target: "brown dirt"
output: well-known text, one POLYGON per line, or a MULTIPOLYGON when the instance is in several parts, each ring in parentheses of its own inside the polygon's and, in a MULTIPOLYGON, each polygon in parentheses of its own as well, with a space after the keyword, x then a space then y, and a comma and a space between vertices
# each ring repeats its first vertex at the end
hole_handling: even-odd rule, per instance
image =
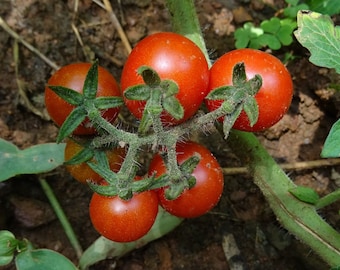
MULTIPOLYGON (((249 269, 327 269, 326 265, 307 247, 290 235, 278 223, 259 190, 253 183, 251 177, 243 175, 225 176, 225 194, 219 204, 212 212, 199 218, 184 221, 177 229, 164 237, 116 261, 108 260, 96 264, 90 269, 203 269, 230 269, 222 247, 222 237, 232 233, 242 254, 239 259, 249 269)), ((60 66, 77 61, 87 61, 91 56, 99 58, 100 64, 110 70, 116 78, 120 78, 121 69, 127 54, 105 11, 89 0, 80 1, 78 11, 74 12, 74 1, 28 0, 2 0, 0 14, 15 31, 49 58, 60 66), (85 54, 71 27, 73 22, 89 52, 85 54)), ((308 62, 306 50, 296 44, 273 53, 283 60, 285 52, 293 52, 296 58, 287 65, 294 79, 295 91, 293 102, 289 112, 279 124, 257 136, 278 162, 293 162, 319 159, 323 143, 332 124, 339 115, 337 94, 329 95, 328 87, 337 77, 329 70, 317 68, 308 62)), ((49 121, 33 113, 19 93, 16 79, 20 79, 28 99, 45 116, 43 100, 44 86, 53 69, 37 56, 19 43, 19 72, 16 78, 13 54, 15 42, 5 31, 0 30, 0 137, 10 141, 22 149, 35 144, 55 141, 57 128, 49 121)), ((76 262, 76 257, 58 221, 54 216, 38 183, 36 175, 22 175, 0 184, 0 229, 10 229, 18 238, 25 237, 39 247, 46 247, 62 253, 76 262)), ((250 18, 257 22, 274 14, 275 10, 256 1, 229 1, 233 4, 216 1, 199 1, 197 5, 200 21, 212 59, 233 48, 232 31, 250 18)), ((87 247, 99 236, 91 226, 88 216, 88 205, 91 193, 89 188, 76 182, 61 167, 46 176, 62 205, 83 247, 87 247)), ((132 45, 145 36, 154 32, 171 30, 169 16, 161 0, 131 1, 120 5, 115 1, 111 1, 132 45)), ((300 184, 315 188, 321 196, 339 187, 339 167, 328 168, 289 172, 290 177, 300 184)), ((225 143, 215 132, 208 135, 197 134, 197 138, 206 144, 217 157, 222 166, 228 167, 241 165, 225 143)), ((323 217, 339 230, 340 226, 337 204, 322 211, 323 217)), ((274 1, 273 6, 280 9, 284 1, 274 1)), ((15 269, 14 264, 3 269, 15 269)))

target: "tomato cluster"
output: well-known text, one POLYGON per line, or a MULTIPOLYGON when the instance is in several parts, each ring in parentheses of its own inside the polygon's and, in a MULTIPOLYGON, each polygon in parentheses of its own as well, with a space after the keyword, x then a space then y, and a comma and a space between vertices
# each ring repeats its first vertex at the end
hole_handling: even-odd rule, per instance
MULTIPOLYGON (((226 100, 205 98, 219 88, 229 92, 229 86, 240 81, 234 77, 234 67, 243 62, 245 67, 244 81, 249 80, 256 75, 262 76, 262 84, 252 98, 256 100, 258 116, 256 122, 253 126, 248 118, 250 112, 240 111, 233 124, 233 128, 245 131, 261 131, 277 123, 288 110, 293 95, 293 84, 288 71, 278 59, 266 53, 256 50, 244 49, 228 52, 217 60, 210 69, 203 53, 191 40, 174 33, 158 33, 147 37, 138 43, 132 51, 124 66, 120 83, 121 90, 114 78, 103 67, 98 67, 97 86, 95 96, 88 91, 92 86, 88 79, 90 63, 78 63, 65 66, 52 75, 45 90, 45 101, 47 110, 56 125, 61 126, 73 121, 74 113, 80 103, 82 118, 72 132, 72 136, 106 134, 89 120, 90 114, 84 115, 91 106, 91 99, 105 121, 113 123, 119 112, 119 106, 109 106, 111 96, 123 99, 126 106, 136 118, 142 120, 151 109, 157 112, 161 123, 167 130, 190 120, 204 103, 211 113, 222 106, 226 100), (173 110, 168 107, 172 104, 183 110, 182 116, 179 120, 173 110), (66 93, 67 101, 58 95, 57 91, 66 93), (147 107, 150 98, 154 103, 147 107), (146 69, 150 78, 144 77, 146 69), (59 86, 58 91, 52 86, 59 86), (127 98, 127 92, 132 98, 127 98), (144 85, 149 87, 146 91, 144 85)), ((89 209, 91 221, 98 232, 110 240, 121 242, 135 241, 147 233, 155 222, 159 205, 173 215, 183 218, 193 218, 205 214, 217 204, 223 191, 223 173, 217 161, 210 151, 196 142, 187 141, 176 144, 176 162, 179 169, 194 156, 199 158, 195 167, 185 175, 182 171, 179 177, 173 179, 169 172, 169 160, 165 158, 168 145, 160 143, 159 151, 152 159, 145 179, 153 179, 155 184, 140 192, 131 191, 131 197, 123 198, 115 194, 111 196, 94 192, 89 209), (167 193, 177 182, 182 184, 181 192, 174 198, 168 198, 167 193), (191 177, 195 180, 193 185, 188 184, 191 177), (165 178, 168 182, 162 184, 165 178)), ((102 174, 95 170, 91 164, 96 163, 95 154, 73 139, 67 139, 65 153, 67 169, 74 178, 83 183, 96 183, 104 187, 112 184, 113 180, 105 181, 102 174), (78 164, 71 163, 78 158, 84 163, 78 164)), ((105 151, 106 169, 116 173, 118 180, 121 166, 125 158, 126 150, 120 147, 105 151)), ((230 104, 240 105, 243 101, 234 100, 230 104)), ((223 115, 218 119, 223 121, 223 115)))

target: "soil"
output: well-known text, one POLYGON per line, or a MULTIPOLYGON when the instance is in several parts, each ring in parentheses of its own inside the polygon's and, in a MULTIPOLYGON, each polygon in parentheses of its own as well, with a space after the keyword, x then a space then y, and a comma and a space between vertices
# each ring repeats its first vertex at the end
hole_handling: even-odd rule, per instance
MULTIPOLYGON (((328 269, 327 265, 322 261, 306 246, 281 227, 258 188, 253 183, 250 175, 241 174, 237 175, 225 175, 225 190, 221 201, 210 213, 195 219, 186 220, 171 233, 117 260, 106 260, 93 265, 91 269, 164 269, 229 269, 234 261, 227 259, 222 247, 223 238, 232 235, 240 252, 237 261, 242 263, 245 269, 328 269)), ((73 0, 54 1, 48 0, 2 0, 0 14, 10 27, 22 37, 59 66, 78 61, 88 61, 95 58, 118 79, 127 53, 105 10, 90 0, 80 1, 76 12, 73 0), (79 41, 71 25, 79 32, 83 46, 79 41)), ((283 60, 286 53, 292 53, 296 57, 290 60, 287 66, 293 77, 295 90, 293 102, 288 114, 274 127, 257 135, 276 160, 281 163, 318 160, 323 143, 332 125, 339 115, 339 95, 329 89, 331 83, 339 82, 339 77, 330 70, 319 68, 308 62, 308 52, 296 42, 292 45, 272 53, 283 60)), ((43 97, 45 83, 54 70, 41 58, 13 39, 7 32, 0 30, 0 137, 10 141, 22 149, 37 144, 55 141, 58 130, 49 119, 44 109, 43 97), (17 45, 18 51, 18 71, 16 75, 16 63, 13 54, 17 45), (18 82, 24 90, 19 91, 18 82)), ((54 249, 77 263, 77 258, 60 224, 54 215, 38 182, 38 175, 20 175, 0 184, 0 229, 10 230, 19 238, 27 238, 37 247, 54 249)), ((197 1, 197 8, 202 29, 212 60, 234 48, 233 31, 250 19, 256 23, 273 16, 275 12, 284 6, 284 1, 235 0, 231 1, 214 0, 210 1, 197 1)), ((73 180, 64 167, 60 167, 44 176, 52 187, 84 248, 88 247, 99 235, 93 228, 88 218, 88 204, 92 193, 89 188, 73 180)), ((110 1, 132 45, 143 37, 154 32, 171 30, 169 16, 162 0, 126 1, 110 1)), ((300 171, 291 169, 288 173, 296 183, 314 188, 322 196, 340 187, 340 167, 333 166, 300 171)), ((242 166, 218 134, 212 131, 208 134, 198 132, 195 137, 211 149, 223 167, 242 166)), ((319 213, 333 226, 340 230, 339 204, 334 204, 319 213)), ((13 264, 2 269, 16 269, 13 264)))

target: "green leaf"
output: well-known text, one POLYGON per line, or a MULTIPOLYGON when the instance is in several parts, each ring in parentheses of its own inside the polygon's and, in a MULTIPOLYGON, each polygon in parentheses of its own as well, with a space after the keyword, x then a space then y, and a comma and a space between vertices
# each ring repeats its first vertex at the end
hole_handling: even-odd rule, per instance
POLYGON ((314 204, 319 200, 319 196, 315 190, 311 188, 302 186, 296 186, 296 187, 289 189, 289 192, 298 199, 303 202, 314 204))
POLYGON ((293 41, 293 36, 292 38, 293 31, 289 25, 282 25, 276 35, 276 36, 282 44, 282 45, 286 46, 290 45, 293 41))
POLYGON ((258 106, 258 105, 255 98, 253 97, 249 97, 247 100, 246 98, 243 108, 245 112, 248 117, 251 128, 257 122, 259 113, 258 106))
MULTIPOLYGON (((117 174, 111 170, 110 169, 108 165, 100 163, 90 161, 86 163, 92 168, 90 169, 92 169, 107 181, 109 184, 114 185, 117 183, 118 179, 117 174)), ((109 186, 105 186, 105 188, 109 188, 109 186)), ((98 191, 96 190, 95 190, 96 192, 98 191)), ((100 187, 99 185, 98 187, 100 187)))
POLYGON ((277 50, 281 48, 281 44, 279 40, 275 35, 271 34, 262 34, 258 39, 259 45, 260 43, 262 48, 263 47, 267 46, 271 49, 273 50, 277 50))
POLYGON ((96 60, 90 68, 87 74, 84 82, 83 93, 84 97, 88 99, 95 99, 97 93, 98 83, 98 60, 96 60))
POLYGON ((281 24, 280 23, 280 19, 276 17, 274 17, 269 20, 267 20, 263 21, 260 25, 264 32, 275 34, 280 28, 281 24))
POLYGON ((84 96, 80 93, 72 89, 67 88, 62 86, 47 86, 53 91, 60 97, 64 100, 72 105, 77 106, 82 104, 84 100, 84 96))
POLYGON ((116 108, 122 106, 124 103, 122 98, 120 97, 113 96, 111 97, 99 97, 95 99, 94 100, 94 104, 97 109, 102 110, 108 109, 111 108, 116 108))
POLYGON ((340 73, 340 26, 334 26, 333 22, 329 16, 309 11, 299 12, 297 18, 298 29, 294 33, 299 42, 310 51, 311 55, 309 59, 314 65, 330 68, 335 68, 336 72, 340 73))
MULTIPOLYGON (((299 10, 307 10, 311 8, 306 4, 301 4, 297 5, 297 3, 293 3, 292 6, 285 8, 283 14, 287 17, 292 18, 296 18, 297 14, 299 10)), ((317 0, 319 1, 321 0, 317 0)))
POLYGON ((321 156, 325 158, 331 158, 340 157, 340 119, 338 119, 333 125, 325 141, 324 146, 321 153, 321 156))
POLYGON ((168 96, 170 97, 165 98, 163 102, 163 107, 165 111, 171 115, 174 119, 179 120, 183 118, 184 114, 184 109, 183 107, 176 97, 172 96, 168 96))
POLYGON ((144 84, 140 84, 142 85, 137 85, 127 88, 127 89, 124 93, 124 95, 127 99, 132 100, 147 100, 150 98, 151 92, 150 94, 151 89, 150 87, 144 84))
POLYGON ((326 14, 330 16, 340 13, 340 3, 339 1, 331 0, 321 0, 323 1, 317 0, 311 0, 307 1, 310 7, 309 9, 322 14, 326 14))
POLYGON ((76 154, 70 159, 63 164, 68 165, 73 165, 82 163, 87 161, 93 158, 94 154, 94 153, 93 149, 87 148, 89 147, 84 147, 83 149, 76 154))
POLYGON ((242 28, 238 28, 234 33, 234 37, 236 41, 235 43, 235 47, 238 49, 242 48, 246 48, 248 46, 250 39, 249 34, 246 30, 242 28))
POLYGON ((37 145, 27 148, 23 150, 19 150, 15 145, 5 140, 0 139, 0 181, 3 181, 17 175, 22 174, 36 174, 50 171, 63 164, 64 160, 64 154, 65 144, 61 144, 49 143, 37 145))
POLYGON ((87 115, 87 113, 83 106, 79 106, 72 110, 71 112, 66 119, 63 124, 60 128, 59 131, 56 141, 59 143, 60 142, 72 133, 85 119, 87 115))
POLYGON ((59 253, 48 249, 37 249, 35 250, 28 250, 20 253, 16 256, 15 260, 16 266, 18 270, 61 270, 59 269, 68 270, 77 270, 76 266, 67 258, 59 253))
MULTIPOLYGON (((5 230, 1 230, 0 233, 0 258, 3 256, 9 256, 13 255, 17 247, 18 243, 18 242, 15 237, 14 234, 9 231, 5 230)), ((0 265, 2 265, 1 262, 0 260, 0 265)))

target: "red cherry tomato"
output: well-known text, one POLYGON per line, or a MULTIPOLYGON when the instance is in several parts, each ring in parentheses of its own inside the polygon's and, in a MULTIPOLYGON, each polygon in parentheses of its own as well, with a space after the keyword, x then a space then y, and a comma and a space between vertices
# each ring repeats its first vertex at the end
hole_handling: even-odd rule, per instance
MULTIPOLYGON (((267 53, 258 50, 250 49, 238 49, 227 53, 222 56, 211 66, 209 86, 210 91, 218 87, 228 85, 232 85, 232 75, 233 67, 238 63, 243 62, 245 65, 247 80, 258 74, 262 77, 262 86, 259 91, 255 96, 259 110, 259 118, 255 125, 251 127, 247 116, 243 110, 233 126, 234 129, 253 132, 264 130, 272 126, 280 120, 290 107, 293 94, 293 85, 291 77, 288 71, 279 59, 267 53)), ((216 109, 221 105, 222 101, 216 101, 206 100, 206 105, 210 111, 216 109)))
POLYGON ((129 242, 137 240, 146 234, 151 228, 154 223, 158 212, 158 199, 155 191, 145 191, 145 192, 134 194, 130 200, 123 200, 118 197, 119 196, 111 197, 102 196, 96 193, 94 193, 90 202, 89 211, 90 217, 93 225, 98 232, 105 237, 113 241, 120 242, 129 242))
MULTIPOLYGON (((72 63, 74 64, 67 65, 55 72, 48 81, 47 85, 59 86, 63 86, 74 90, 80 93, 82 93, 85 78, 91 65, 90 63, 72 63)), ((74 108, 74 106, 68 103, 56 94, 48 87, 46 85, 45 92, 45 102, 46 108, 51 118, 57 126, 61 126, 67 117, 74 108)), ((121 96, 118 84, 112 75, 105 69, 101 67, 98 67, 98 84, 97 97, 102 96, 121 96)), ((87 135, 96 133, 95 129, 87 118, 81 125, 77 127, 73 134, 78 135, 87 135)), ((104 118, 111 122, 115 120, 119 112, 119 108, 111 108, 113 109, 108 109, 102 112, 104 118)))
MULTIPOLYGON (((67 171, 78 181, 85 184, 88 179, 96 183, 101 183, 103 179, 85 163, 79 163, 81 164, 70 165, 66 165, 67 171)), ((109 163, 110 169, 116 173, 120 168, 125 156, 125 148, 117 148, 110 150, 106 151, 106 155, 109 163)), ((64 153, 65 161, 69 160, 83 149, 83 147, 71 139, 67 139, 66 142, 65 152, 64 153)))
MULTIPOLYGON (((121 79, 121 86, 123 93, 128 87, 144 83, 142 77, 137 73, 137 69, 141 66, 148 66, 154 69, 159 75, 161 79, 170 79, 178 83, 179 91, 176 96, 184 109, 184 117, 180 120, 175 120, 168 113, 163 113, 162 118, 162 122, 169 125, 183 122, 195 114, 199 108, 207 92, 209 73, 208 65, 204 55, 200 49, 190 40, 185 37, 175 33, 164 32, 166 33, 158 33, 148 36, 137 44, 128 57, 123 69, 121 79)), ((136 118, 141 119, 144 110, 145 102, 125 99, 126 106, 136 118)))
MULTIPOLYGON (((224 183, 222 170, 217 161, 210 151, 200 144, 193 142, 178 143, 176 150, 178 163, 181 164, 186 160, 195 154, 199 154, 201 159, 199 163, 192 174, 196 179, 196 185, 190 189, 186 189, 178 198, 171 200, 166 199, 164 194, 166 187, 157 190, 161 206, 170 213, 176 216, 186 218, 192 218, 200 216, 206 213, 217 204, 223 191, 223 187, 224 183)), ((166 172, 166 167, 160 155, 155 155, 150 164, 149 173, 150 175, 155 174, 156 176, 160 176, 166 172)))

